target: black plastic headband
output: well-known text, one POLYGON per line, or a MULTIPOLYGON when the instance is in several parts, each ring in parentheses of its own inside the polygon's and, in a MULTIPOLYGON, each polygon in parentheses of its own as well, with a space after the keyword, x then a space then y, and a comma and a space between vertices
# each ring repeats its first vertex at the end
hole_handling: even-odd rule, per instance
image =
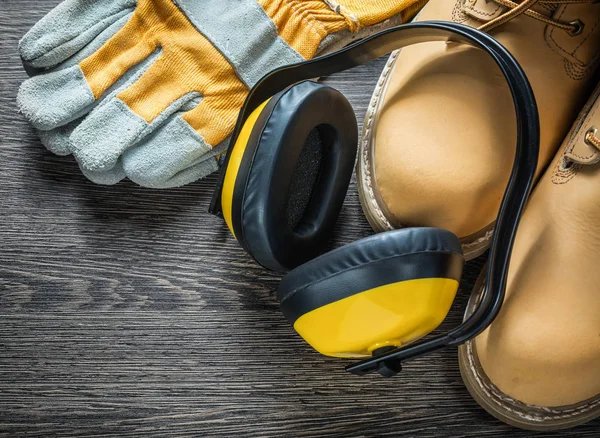
MULTIPOLYGON (((325 76, 360 65, 404 47, 423 42, 442 41, 467 44, 478 48, 489 54, 505 76, 513 98, 517 121, 517 142, 515 159, 512 171, 501 205, 491 246, 485 290, 476 309, 466 321, 448 333, 401 348, 396 348, 348 367, 348 371, 357 374, 376 372, 386 375, 392 375, 399 371, 401 362, 447 347, 461 344, 475 337, 487 328, 496 317, 503 303, 508 269, 517 227, 533 184, 539 152, 539 118, 534 95, 526 75, 516 60, 502 45, 489 35, 467 26, 450 22, 419 22, 399 26, 379 33, 332 54, 298 64, 279 68, 266 75, 252 88, 238 119, 230 144, 234 144, 243 124, 254 109, 273 95, 292 84, 316 77, 325 76)), ((228 155, 222 168, 209 211, 217 215, 221 213, 220 202, 228 155)))

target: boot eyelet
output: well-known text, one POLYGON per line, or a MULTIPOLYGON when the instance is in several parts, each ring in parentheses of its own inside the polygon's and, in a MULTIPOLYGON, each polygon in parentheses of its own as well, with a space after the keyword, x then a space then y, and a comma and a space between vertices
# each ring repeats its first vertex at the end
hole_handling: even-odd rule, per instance
POLYGON ((595 127, 591 127, 586 133, 584 140, 587 145, 594 147, 598 150, 598 146, 594 143, 594 139, 598 139, 598 129, 595 127), (592 139, 589 139, 591 135, 592 139))
POLYGON ((570 22, 569 21, 569 25, 573 26, 572 30, 568 31, 569 36, 576 36, 580 35, 583 31, 585 27, 585 25, 581 20, 577 19, 570 22))

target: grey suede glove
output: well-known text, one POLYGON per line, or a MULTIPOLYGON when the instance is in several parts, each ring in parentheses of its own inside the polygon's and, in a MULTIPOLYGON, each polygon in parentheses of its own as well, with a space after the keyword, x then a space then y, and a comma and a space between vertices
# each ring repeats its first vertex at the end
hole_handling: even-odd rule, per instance
POLYGON ((299 62, 410 18, 424 2, 420 0, 342 0, 338 2, 315 0, 297 1, 279 0, 66 0, 35 25, 20 42, 20 52, 25 65, 41 73, 24 82, 18 94, 18 106, 27 119, 39 130, 43 144, 54 153, 61 155, 73 154, 85 175, 96 183, 113 184, 126 177, 143 186, 163 188, 185 185, 218 169, 216 156, 225 150, 239 111, 251 87, 268 71, 283 65, 299 62), (375 6, 376 18, 368 16, 370 2, 375 6), (360 4, 356 12, 351 8, 360 4))

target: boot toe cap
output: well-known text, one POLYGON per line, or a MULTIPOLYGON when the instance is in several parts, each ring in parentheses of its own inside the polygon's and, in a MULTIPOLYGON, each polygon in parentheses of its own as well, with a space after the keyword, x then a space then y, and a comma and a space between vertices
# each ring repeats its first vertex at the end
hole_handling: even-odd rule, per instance
POLYGON ((477 233, 494 221, 513 162, 516 138, 516 126, 512 99, 504 78, 499 74, 479 74, 483 71, 496 71, 490 59, 476 50, 457 48, 448 51, 445 44, 432 43, 415 48, 409 46, 401 52, 387 80, 387 87, 382 96, 373 121, 367 120, 365 126, 373 126, 372 132, 368 133, 371 173, 374 173, 379 203, 393 225, 400 226, 432 226, 446 228, 462 238, 477 233))
POLYGON ((572 319, 568 326, 556 320, 551 313, 545 313, 529 308, 509 307, 508 312, 503 312, 490 328, 474 341, 479 360, 485 373, 493 384, 504 393, 516 400, 531 405, 549 407, 569 406, 596 397, 600 392, 600 353, 599 333, 584 324, 579 328, 577 321, 572 319))

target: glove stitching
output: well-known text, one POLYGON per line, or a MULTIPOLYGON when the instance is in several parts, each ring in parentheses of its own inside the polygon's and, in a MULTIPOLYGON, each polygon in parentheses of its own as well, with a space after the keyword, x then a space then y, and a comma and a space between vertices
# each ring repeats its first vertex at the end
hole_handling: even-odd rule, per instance
POLYGON ((323 25, 308 12, 300 10, 297 0, 292 0, 288 3, 290 7, 300 18, 309 28, 314 33, 322 40, 327 34, 327 32, 323 25), (319 29, 315 28, 319 25, 319 29))
POLYGON ((329 6, 332 11, 340 15, 345 19, 349 26, 351 32, 356 32, 363 27, 358 18, 353 14, 345 7, 341 5, 334 0, 323 0, 329 6))

